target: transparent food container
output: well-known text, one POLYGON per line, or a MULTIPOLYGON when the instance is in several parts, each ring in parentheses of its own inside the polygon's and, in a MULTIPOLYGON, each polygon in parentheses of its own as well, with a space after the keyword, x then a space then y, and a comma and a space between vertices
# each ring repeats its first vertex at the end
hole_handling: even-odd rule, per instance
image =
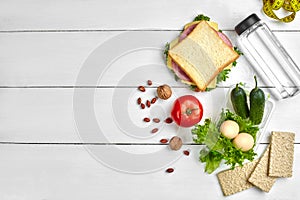
MULTIPOLYGON (((268 126, 269 122, 274 110, 275 106, 275 102, 269 97, 268 98, 269 95, 265 92, 266 99, 265 104, 264 115, 262 121, 258 126, 259 130, 256 135, 256 141, 255 145, 254 150, 256 150, 263 137, 266 133, 266 130, 268 126)), ((222 104, 219 110, 219 115, 217 115, 215 119, 213 119, 216 123, 214 124, 221 124, 222 121, 221 116, 222 111, 228 109, 230 112, 235 113, 235 112, 232 105, 231 98, 231 91, 237 86, 235 85, 234 85, 230 87, 226 95, 223 105, 222 104)), ((255 86, 247 85, 245 86, 239 86, 242 87, 245 91, 247 95, 250 93, 250 92, 254 87, 255 86)), ((248 105, 250 105, 249 103, 248 101, 248 105)))

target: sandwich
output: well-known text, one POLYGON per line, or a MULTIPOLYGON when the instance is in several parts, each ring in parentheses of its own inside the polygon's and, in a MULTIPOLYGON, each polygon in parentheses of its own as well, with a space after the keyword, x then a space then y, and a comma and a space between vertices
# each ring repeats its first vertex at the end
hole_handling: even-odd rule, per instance
POLYGON ((179 37, 174 40, 170 43, 167 43, 165 52, 168 68, 174 72, 177 79, 179 79, 184 83, 190 86, 190 88, 196 91, 204 91, 215 88, 220 81, 226 80, 231 67, 236 64, 236 59, 239 57, 240 53, 237 49, 233 47, 227 36, 218 29, 218 24, 210 21, 208 17, 199 14, 194 21, 185 25, 183 30, 179 37))

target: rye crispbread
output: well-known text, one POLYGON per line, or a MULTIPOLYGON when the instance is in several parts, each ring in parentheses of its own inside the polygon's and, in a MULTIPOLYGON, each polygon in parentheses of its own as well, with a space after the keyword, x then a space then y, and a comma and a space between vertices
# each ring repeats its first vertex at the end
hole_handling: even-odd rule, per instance
POLYGON ((294 148, 295 133, 285 132, 272 132, 271 141, 270 151, 269 166, 268 176, 279 177, 292 177, 293 170, 294 148))
POLYGON ((269 192, 275 182, 277 178, 268 176, 269 160, 270 145, 269 145, 262 156, 259 160, 254 170, 250 176, 251 177, 247 180, 255 186, 266 192, 269 192))
POLYGON ((224 196, 228 196, 242 191, 252 187, 254 186, 249 182, 248 183, 248 179, 250 175, 254 169, 257 163, 257 160, 245 164, 241 167, 239 166, 232 170, 231 169, 218 173, 217 176, 223 192, 224 196))

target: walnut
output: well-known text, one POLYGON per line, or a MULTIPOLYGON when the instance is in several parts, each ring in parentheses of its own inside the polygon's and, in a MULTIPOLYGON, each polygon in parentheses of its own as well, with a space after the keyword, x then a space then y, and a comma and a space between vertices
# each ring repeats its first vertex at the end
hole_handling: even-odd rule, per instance
POLYGON ((174 136, 174 138, 173 136, 169 142, 169 146, 171 150, 175 150, 175 151, 179 150, 182 146, 183 142, 182 144, 182 139, 180 137, 176 136, 174 136))
POLYGON ((172 92, 171 87, 165 84, 160 86, 157 89, 157 94, 160 99, 166 100, 170 98, 172 94, 172 92))

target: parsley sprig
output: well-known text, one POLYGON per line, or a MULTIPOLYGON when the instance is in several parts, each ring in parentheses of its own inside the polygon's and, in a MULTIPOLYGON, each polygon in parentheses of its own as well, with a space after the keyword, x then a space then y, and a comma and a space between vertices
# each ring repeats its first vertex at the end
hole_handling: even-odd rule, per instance
MULTIPOLYGON (((218 74, 217 79, 217 83, 219 83, 227 80, 228 77, 229 79, 229 74, 231 70, 232 69, 224 69, 223 71, 218 74)), ((239 55, 243 55, 243 53, 236 47, 234 47, 234 51, 236 51, 239 55)), ((237 61, 235 61, 232 63, 232 67, 235 67, 237 65, 237 61)))

